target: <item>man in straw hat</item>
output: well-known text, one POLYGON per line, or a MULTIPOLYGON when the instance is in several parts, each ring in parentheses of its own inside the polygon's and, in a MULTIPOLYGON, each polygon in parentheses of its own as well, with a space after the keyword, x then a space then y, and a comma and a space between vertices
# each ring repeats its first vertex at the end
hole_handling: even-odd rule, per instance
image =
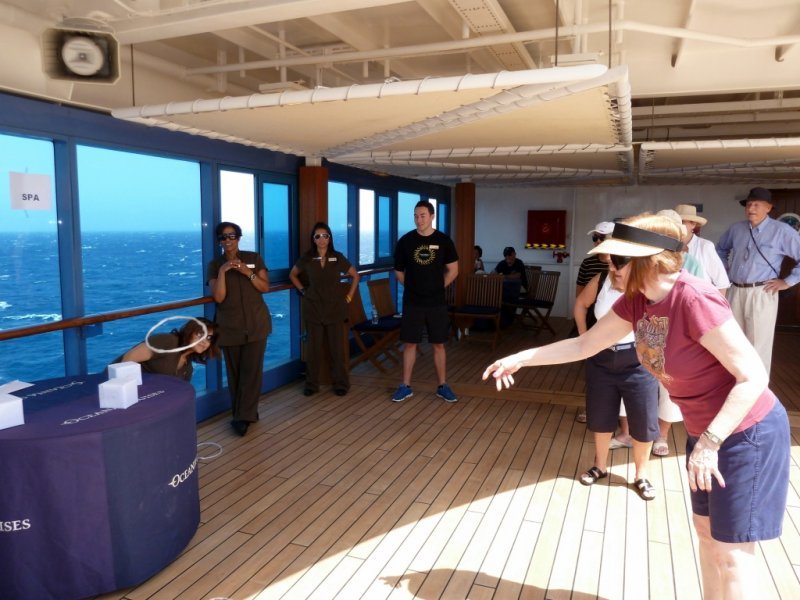
POLYGON ((771 192, 763 187, 754 187, 740 204, 745 207, 746 221, 734 223, 721 237, 717 246, 717 252, 726 265, 732 285, 728 297, 734 317, 761 357, 768 373, 770 369, 775 325, 778 311, 778 292, 787 289, 800 281, 800 262, 794 268, 784 280, 779 277, 783 257, 789 257, 796 261, 800 261, 800 236, 792 227, 767 216, 773 206, 771 192))
POLYGON ((685 204, 678 204, 675 209, 688 231, 688 238, 685 240, 688 254, 700 263, 707 278, 722 294, 726 295, 730 282, 725 268, 712 241, 697 236, 694 232, 695 225, 705 226, 707 219, 698 215, 695 205, 685 204))

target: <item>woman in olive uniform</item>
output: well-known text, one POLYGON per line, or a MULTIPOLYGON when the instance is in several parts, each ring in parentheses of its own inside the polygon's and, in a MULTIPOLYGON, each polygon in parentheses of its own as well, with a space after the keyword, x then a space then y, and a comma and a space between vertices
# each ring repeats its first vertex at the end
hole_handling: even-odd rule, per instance
POLYGON ((189 320, 178 330, 173 330, 169 333, 151 335, 149 339, 150 346, 167 352, 155 352, 143 341, 112 362, 116 363, 130 361, 140 363, 143 372, 174 376, 190 382, 193 372, 193 361, 204 365, 208 359, 219 357, 219 351, 216 344, 216 324, 201 317, 196 320, 189 320), (191 348, 177 352, 173 350, 193 344, 191 348), (197 321, 201 321, 206 327, 206 333, 197 321))
POLYGON ((290 279, 301 295, 303 316, 307 334, 306 379, 304 394, 309 396, 319 391, 319 374, 323 349, 327 346, 330 356, 332 381, 335 393, 340 396, 346 394, 350 386, 348 368, 343 351, 344 338, 346 331, 344 323, 348 312, 345 302, 350 302, 357 289, 360 275, 344 255, 335 250, 331 230, 326 223, 319 222, 314 225, 311 235, 311 249, 299 259, 290 272, 290 279), (352 278, 347 296, 342 297, 339 286, 343 273, 352 278))
POLYGON ((209 264, 207 274, 208 283, 217 306, 218 344, 222 349, 225 360, 228 384, 232 403, 232 428, 241 436, 246 434, 249 424, 258 420, 258 403, 261 391, 264 359, 267 337, 271 332, 271 317, 262 295, 269 290, 268 270, 261 256, 254 252, 238 250, 242 231, 238 224, 223 222, 216 227, 216 235, 223 253, 209 264))

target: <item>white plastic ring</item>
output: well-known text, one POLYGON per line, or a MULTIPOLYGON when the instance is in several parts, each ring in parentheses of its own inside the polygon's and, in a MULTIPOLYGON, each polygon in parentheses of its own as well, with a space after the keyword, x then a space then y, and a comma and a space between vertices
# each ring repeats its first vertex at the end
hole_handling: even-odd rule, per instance
POLYGON ((171 316, 161 320, 148 331, 144 341, 145 345, 152 351, 156 353, 161 354, 181 352, 192 348, 206 339, 208 335, 208 330, 205 323, 194 317, 188 316, 171 316), (153 346, 149 343, 149 339, 154 330, 170 320, 192 320, 198 323, 202 330, 203 336, 197 340, 185 346, 172 349, 160 349, 153 346))

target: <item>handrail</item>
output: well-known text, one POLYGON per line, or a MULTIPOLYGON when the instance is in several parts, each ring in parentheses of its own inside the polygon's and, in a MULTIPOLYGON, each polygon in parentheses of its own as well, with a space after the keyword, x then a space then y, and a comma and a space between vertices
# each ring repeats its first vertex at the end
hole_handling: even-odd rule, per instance
MULTIPOLYGON (((19 338, 37 334, 45 333, 100 323, 149 314, 212 303, 213 299, 210 295, 192 299, 116 311, 88 316, 71 318, 37 325, 4 330, 0 330, 0 341, 19 338)), ((270 286, 269 293, 290 289, 294 286, 287 282, 270 286)))
MULTIPOLYGON (((46 333, 138 316, 168 311, 188 307, 212 303, 213 299, 210 295, 197 298, 167 303, 140 307, 81 317, 77 317, 36 325, 9 329, 0 331, 0 341, 20 338, 38 334, 46 333)), ((359 271, 360 276, 392 271, 394 267, 382 267, 359 271)), ((276 292, 294 288, 290 282, 271 285, 267 293, 276 292)))

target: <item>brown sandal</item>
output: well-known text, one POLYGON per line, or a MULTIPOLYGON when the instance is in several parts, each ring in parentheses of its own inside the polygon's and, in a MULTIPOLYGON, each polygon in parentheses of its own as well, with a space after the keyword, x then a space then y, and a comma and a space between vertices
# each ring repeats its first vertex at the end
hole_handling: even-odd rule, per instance
POLYGON ((642 478, 634 481, 634 485, 637 492, 642 499, 646 501, 652 501, 656 496, 656 492, 654 487, 647 478, 642 478))
POLYGON ((579 480, 582 484, 587 486, 592 485, 600 479, 607 477, 608 473, 607 471, 605 472, 600 471, 595 465, 579 476, 579 480))

